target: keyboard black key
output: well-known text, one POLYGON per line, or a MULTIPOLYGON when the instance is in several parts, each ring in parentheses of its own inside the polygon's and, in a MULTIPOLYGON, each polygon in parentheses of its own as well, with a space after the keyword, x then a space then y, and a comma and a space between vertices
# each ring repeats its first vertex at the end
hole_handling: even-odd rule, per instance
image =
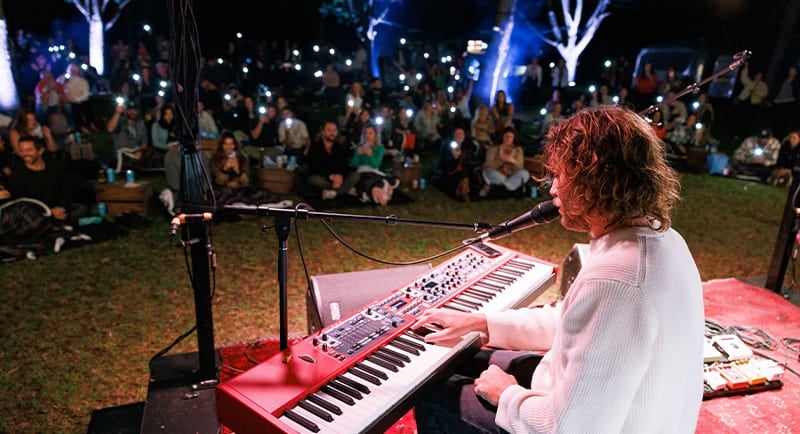
POLYGON ((350 378, 341 375, 337 377, 337 381, 339 381, 346 385, 351 387, 365 394, 369 394, 370 390, 367 386, 356 381, 350 378))
POLYGON ((399 370, 397 366, 373 354, 366 359, 373 363, 393 372, 398 372, 399 370))
POLYGON ((347 371, 352 374, 369 382, 376 385, 380 385, 382 383, 379 378, 371 374, 366 372, 358 367, 359 366, 354 366, 347 371))
POLYGON ((411 354, 416 355, 420 355, 420 350, 414 347, 403 342, 396 338, 396 339, 390 342, 389 341, 389 345, 411 354))
POLYGON ((330 413, 316 406, 305 400, 303 400, 298 402, 298 406, 320 418, 328 422, 332 422, 333 418, 330 413))
POLYGON ((347 385, 342 382, 337 378, 329 383, 330 386, 354 398, 359 400, 363 399, 363 395, 357 390, 347 385))
POLYGON ((425 351, 426 349, 424 345, 414 341, 403 336, 399 336, 395 338, 395 340, 411 346, 421 351, 425 351))
POLYGON ((307 400, 317 405, 334 414, 338 415, 342 415, 343 413, 340 407, 332 403, 324 398, 312 393, 306 397, 307 400))
POLYGON ((383 347, 378 351, 386 354, 396 358, 405 362, 410 362, 411 358, 406 355, 385 347, 383 347))
POLYGON ((321 387, 320 390, 345 403, 352 406, 355 405, 355 400, 348 395, 326 384, 321 387))
POLYGON ((283 415, 295 422, 301 425, 305 428, 313 432, 320 432, 320 427, 311 421, 290 410, 285 410, 283 415))
POLYGON ((359 363, 354 366, 360 369, 381 379, 386 380, 388 379, 388 375, 384 372, 374 368, 373 367, 363 363, 359 363))

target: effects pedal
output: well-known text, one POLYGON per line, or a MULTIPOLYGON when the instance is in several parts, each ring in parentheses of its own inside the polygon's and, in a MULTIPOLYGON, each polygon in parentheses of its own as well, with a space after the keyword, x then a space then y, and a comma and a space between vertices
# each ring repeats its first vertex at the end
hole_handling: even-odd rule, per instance
POLYGON ((755 364, 751 363, 752 359, 748 360, 740 360, 732 362, 732 366, 748 379, 748 383, 751 385, 756 385, 765 383, 767 379, 761 372, 759 368, 755 364))
POLYGON ((705 338, 704 341, 704 352, 703 350, 704 363, 711 363, 721 361, 726 357, 716 349, 709 338, 705 338))
POLYGON ((724 355, 727 361, 733 361, 747 359, 753 356, 752 350, 734 334, 727 334, 725 335, 719 335, 712 337, 711 341, 714 348, 724 355))
POLYGON ((720 374, 717 370, 707 366, 704 370, 704 382, 714 391, 718 391, 723 389, 727 386, 727 382, 720 374))
POLYGON ((749 386, 749 382, 747 378, 734 368, 730 365, 719 365, 714 368, 721 376, 727 383, 727 387, 732 390, 746 388, 749 386))

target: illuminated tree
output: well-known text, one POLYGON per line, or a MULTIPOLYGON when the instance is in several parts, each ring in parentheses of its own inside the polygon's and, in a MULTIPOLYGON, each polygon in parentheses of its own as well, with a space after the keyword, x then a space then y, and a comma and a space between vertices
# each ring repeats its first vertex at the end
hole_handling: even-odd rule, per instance
POLYGON ((3 9, 2 2, 0 0, 0 84, 0 109, 11 110, 18 108, 19 104, 18 99, 18 95, 15 83, 13 79, 8 41, 8 28, 3 9))
POLYGON ((111 29, 120 17, 123 10, 132 0, 64 0, 68 3, 72 3, 84 17, 89 25, 89 49, 90 63, 97 71, 101 76, 104 71, 104 36, 105 32, 111 29))
POLYGON ((325 0, 320 8, 320 14, 335 17, 338 23, 352 26, 360 40, 369 40, 371 69, 374 75, 378 77, 377 54, 375 50, 375 38, 377 34, 377 27, 382 24, 395 26, 399 25, 386 19, 391 3, 403 3, 403 0, 325 0), (384 7, 379 8, 379 4, 384 7))
POLYGON ((570 10, 570 0, 561 0, 561 16, 564 25, 559 24, 555 11, 549 10, 548 15, 553 36, 550 38, 540 33, 541 39, 546 43, 556 48, 565 62, 568 72, 568 77, 570 82, 574 81, 578 59, 590 42, 603 20, 611 14, 605 11, 610 4, 610 0, 599 0, 591 15, 586 19, 585 24, 581 28, 584 0, 575 0, 574 10, 570 10))

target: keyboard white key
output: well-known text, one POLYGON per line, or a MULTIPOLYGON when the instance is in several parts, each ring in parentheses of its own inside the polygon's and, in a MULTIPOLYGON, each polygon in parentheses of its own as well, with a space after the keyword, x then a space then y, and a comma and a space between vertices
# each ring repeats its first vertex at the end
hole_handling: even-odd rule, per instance
MULTIPOLYGON (((408 356, 411 360, 394 372, 366 358, 361 364, 385 373, 389 377, 377 386, 351 373, 343 373, 343 377, 359 382, 370 389, 370 393, 362 395, 362 399, 354 399, 355 404, 350 406, 323 392, 317 392, 318 395, 337 404, 343 411, 342 415, 333 415, 334 422, 327 422, 303 409, 296 406, 290 410, 313 422, 324 432, 363 432, 379 421, 375 415, 387 414, 396 406, 406 400, 415 390, 424 385, 427 379, 436 374, 440 366, 460 353, 475 341, 475 335, 469 335, 455 347, 448 347, 425 344, 425 350, 416 355, 397 349, 396 351, 408 356)), ((289 419, 288 425, 300 432, 314 432, 289 419)), ((288 418, 283 414, 280 419, 284 421, 288 418)))

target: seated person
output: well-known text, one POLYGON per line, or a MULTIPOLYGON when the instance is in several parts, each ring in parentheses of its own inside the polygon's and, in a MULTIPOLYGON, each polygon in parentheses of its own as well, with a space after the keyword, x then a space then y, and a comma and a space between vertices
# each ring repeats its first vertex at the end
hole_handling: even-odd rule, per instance
POLYGON ((792 182, 793 171, 800 170, 800 131, 792 131, 783 139, 777 162, 767 181, 771 185, 784 187, 789 186, 792 182))
POLYGON ((477 153, 479 157, 484 157, 487 149, 492 145, 495 133, 494 128, 494 122, 490 116, 489 109, 484 103, 477 108, 477 114, 471 122, 471 135, 479 147, 477 153))
POLYGON ((516 130, 512 127, 505 127, 500 144, 494 145, 487 150, 482 172, 486 184, 479 192, 481 197, 487 196, 492 186, 504 186, 507 191, 517 191, 530 180, 530 174, 524 167, 524 152, 517 139, 516 130))
POLYGON ((354 191, 360 175, 350 167, 351 159, 351 153, 349 147, 338 139, 338 128, 336 122, 327 119, 324 123, 320 137, 311 144, 307 157, 307 184, 315 189, 319 189, 322 199, 332 199, 341 194, 348 194, 351 189, 354 191))
POLYGON ((172 104, 164 103, 159 109, 159 114, 158 119, 153 122, 151 126, 151 136, 153 156, 153 162, 160 166, 163 166, 163 158, 170 144, 178 143, 178 129, 175 108, 172 104), (161 164, 157 164, 157 160, 161 160, 161 164))
POLYGON ((249 168, 248 158, 242 151, 238 141, 233 133, 225 130, 221 135, 218 145, 210 159, 211 176, 214 187, 218 210, 224 205, 233 204, 241 204, 256 205, 267 202, 269 198, 269 192, 257 189, 250 185, 249 168))
POLYGON ((413 110, 408 108, 404 109, 397 110, 397 117, 392 126, 393 129, 392 140, 405 156, 409 157, 416 154, 416 130, 411 118, 413 114, 413 110))
POLYGON ((279 121, 278 117, 277 108, 273 105, 258 107, 257 115, 249 119, 249 138, 247 146, 244 147, 244 152, 252 159, 261 163, 265 155, 278 155, 283 152, 277 147, 278 143, 278 125, 279 121))
POLYGON ((144 120, 140 117, 137 104, 131 100, 126 103, 122 102, 118 104, 106 127, 108 132, 113 134, 115 161, 103 162, 110 167, 115 168, 116 173, 121 173, 124 165, 133 161, 146 164, 148 156, 148 133, 144 120))
POLYGON ((686 156, 690 147, 691 148, 699 146, 699 131, 697 127, 697 119, 696 114, 690 112, 686 117, 684 122, 675 125, 674 128, 668 130, 664 136, 664 140, 668 145, 668 152, 675 156, 686 156))
POLYGON ((472 157, 475 150, 472 140, 467 140, 465 130, 459 127, 454 130, 451 139, 443 141, 440 147, 439 157, 430 175, 430 182, 444 192, 465 202, 470 202, 472 189, 471 176, 473 172, 472 157))
POLYGON ((373 124, 367 124, 363 130, 360 143, 353 153, 351 165, 359 174, 359 180, 356 185, 356 193, 362 202, 373 202, 385 206, 391 199, 393 191, 399 184, 399 180, 387 174, 380 170, 385 150, 379 139, 378 131, 373 124))
POLYGON ((296 117, 292 109, 288 107, 284 107, 281 112, 282 120, 278 128, 278 140, 280 144, 284 146, 284 153, 289 156, 295 155, 298 161, 301 165, 309 148, 310 141, 309 134, 305 122, 296 117))
POLYGON ((416 143, 417 153, 421 153, 430 149, 439 149, 442 141, 439 129, 443 127, 439 116, 431 102, 425 102, 421 111, 417 113, 414 119, 414 126, 416 130, 416 143))
POLYGON ((758 135, 750 136, 744 139, 740 145, 734 152, 731 162, 730 175, 735 177, 740 176, 755 176, 765 182, 768 178, 777 162, 781 146, 781 144, 772 134, 771 129, 765 129, 760 131, 758 135))
POLYGON ((198 114, 199 118, 198 123, 198 132, 200 137, 203 138, 217 139, 219 135, 219 127, 211 109, 206 109, 205 105, 202 101, 198 101, 198 114))
POLYGON ((49 163, 44 160, 45 144, 41 138, 32 136, 21 136, 18 141, 18 153, 23 162, 21 166, 15 168, 10 175, 8 187, 12 198, 21 198, 25 197, 39 200, 48 206, 54 219, 74 225, 80 217, 87 215, 89 206, 73 201, 73 193, 74 183, 63 164, 49 163))

